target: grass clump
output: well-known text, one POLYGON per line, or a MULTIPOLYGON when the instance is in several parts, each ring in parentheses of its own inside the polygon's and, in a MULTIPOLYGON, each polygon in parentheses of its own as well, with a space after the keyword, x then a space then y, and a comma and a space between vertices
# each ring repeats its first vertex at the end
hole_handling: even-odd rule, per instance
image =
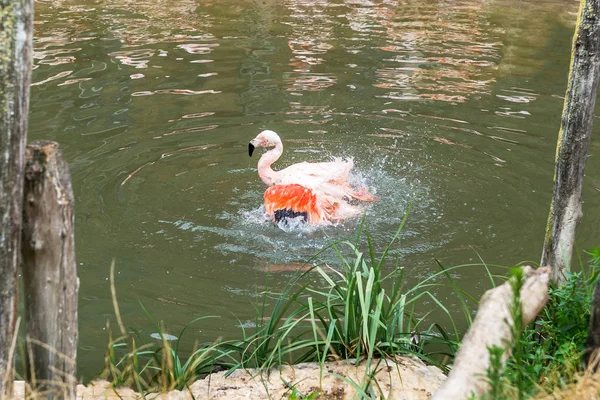
MULTIPOLYGON (((575 384, 583 379, 592 382, 590 371, 584 371, 583 357, 588 330, 590 314, 590 304, 600 269, 600 247, 588 253, 592 256, 589 267, 577 272, 567 272, 566 280, 559 286, 551 284, 548 303, 534 323, 522 329, 505 369, 491 368, 487 373, 492 389, 484 399, 531 398, 566 390, 575 387, 580 391, 581 385, 575 384)), ((489 349, 493 360, 498 357, 498 349, 489 349)))
POLYGON ((108 323, 107 329, 109 336, 104 369, 100 376, 110 382, 115 387, 127 386, 136 389, 139 393, 158 392, 187 389, 189 385, 199 378, 225 365, 228 354, 219 347, 219 343, 210 343, 196 344, 191 353, 183 360, 180 349, 180 343, 185 332, 191 324, 209 317, 196 318, 181 331, 177 337, 173 338, 164 333, 162 326, 157 324, 142 304, 142 310, 155 329, 160 340, 160 345, 153 342, 146 342, 138 330, 132 329, 128 332, 125 328, 121 319, 114 282, 114 275, 115 263, 113 259, 110 270, 110 280, 113 305, 121 335, 113 340, 112 331, 108 323))
POLYGON ((184 356, 184 352, 180 348, 180 342, 186 328, 184 328, 175 340, 170 340, 163 334, 161 329, 157 329, 160 339, 160 343, 145 342, 139 332, 133 331, 114 339, 109 328, 109 339, 105 359, 105 367, 100 377, 107 380, 115 387, 131 387, 141 393, 150 392, 160 392, 172 390, 183 390, 196 380, 216 370, 222 369, 226 365, 227 355, 219 346, 219 342, 197 344, 192 351, 184 356))
POLYGON ((310 312, 314 337, 326 339, 318 352, 344 359, 370 360, 374 358, 391 357, 400 354, 413 354, 431 363, 435 362, 426 353, 424 347, 429 339, 449 338, 438 324, 423 328, 421 325, 427 315, 419 315, 414 309, 420 300, 427 298, 447 313, 448 311, 429 289, 436 286, 431 277, 407 289, 404 280, 405 269, 396 262, 391 272, 385 274, 384 269, 389 251, 401 232, 404 220, 395 235, 381 255, 377 258, 367 228, 365 234, 368 246, 368 256, 358 249, 359 236, 356 243, 344 242, 332 246, 339 257, 341 269, 327 265, 315 267, 316 271, 327 284, 323 289, 309 289, 313 296, 309 297, 310 312), (351 251, 350 256, 343 256, 339 245, 347 246, 351 251))

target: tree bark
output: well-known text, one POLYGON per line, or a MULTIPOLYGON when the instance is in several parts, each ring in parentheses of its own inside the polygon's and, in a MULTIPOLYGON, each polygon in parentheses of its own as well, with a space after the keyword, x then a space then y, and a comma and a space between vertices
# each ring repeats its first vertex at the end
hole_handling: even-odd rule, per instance
MULTIPOLYGON (((504 348, 503 359, 503 364, 508 357, 513 346, 512 327, 514 323, 511 308, 514 296, 511 284, 507 282, 497 287, 489 290, 482 296, 476 317, 462 341, 460 348, 455 358, 453 367, 445 383, 436 391, 431 400, 460 400, 469 398, 474 393, 478 399, 490 390, 486 372, 490 365, 489 347, 496 346, 504 348)), ((547 302, 551 268, 545 267, 534 270, 530 267, 524 267, 526 277, 520 292, 523 326, 529 325, 547 302)))
POLYGON ((552 269, 552 279, 556 282, 563 281, 570 264, 577 225, 582 216, 581 198, 585 164, 591 136, 600 69, 600 0, 581 0, 579 15, 573 42, 572 57, 567 90, 563 110, 561 126, 558 137, 554 183, 554 191, 550 209, 541 261, 541 265, 550 265, 552 269))
POLYGON ((20 259, 20 240, 23 187, 23 157, 26 143, 27 125, 32 58, 33 4, 33 0, 0 0, 0 278, 0 399, 12 397, 13 367, 11 350, 17 316, 17 271, 20 259))
POLYGON ((27 327, 27 360, 26 377, 33 390, 50 398, 54 397, 75 399, 76 381, 76 355, 78 339, 77 314, 77 305, 79 282, 77 275, 74 248, 73 213, 73 196, 68 167, 56 142, 37 142, 27 146, 24 194, 22 244, 24 289, 25 293, 25 316, 27 327))

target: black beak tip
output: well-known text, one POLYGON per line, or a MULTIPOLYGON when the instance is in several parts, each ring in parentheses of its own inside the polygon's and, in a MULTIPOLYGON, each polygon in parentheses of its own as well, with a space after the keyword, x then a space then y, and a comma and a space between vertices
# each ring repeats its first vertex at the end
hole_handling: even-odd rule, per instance
POLYGON ((248 146, 248 152, 250 157, 251 157, 255 148, 255 146, 251 143, 249 143, 248 146))

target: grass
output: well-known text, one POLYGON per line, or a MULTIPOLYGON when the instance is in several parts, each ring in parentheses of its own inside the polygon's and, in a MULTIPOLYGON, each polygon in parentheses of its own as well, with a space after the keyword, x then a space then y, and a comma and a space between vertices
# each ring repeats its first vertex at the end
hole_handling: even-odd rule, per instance
MULTIPOLYGON (((132 332, 113 340, 109 332, 109 341, 105 358, 105 368, 100 377, 108 380, 116 387, 126 386, 134 388, 141 393, 151 391, 186 390, 191 383, 217 369, 223 364, 227 354, 219 349, 219 342, 198 344, 187 357, 183 360, 180 344, 185 328, 173 344, 158 330, 161 340, 160 344, 150 343, 144 343, 139 332, 132 332)), ((199 318, 193 322, 203 319, 199 318)))
MULTIPOLYGON (((529 398, 545 398, 553 393, 562 393, 558 398, 577 398, 589 388, 599 388, 598 375, 585 370, 583 357, 589 323, 591 298, 597 281, 600 268, 600 247, 588 253, 592 257, 588 266, 581 265, 580 271, 568 273, 565 282, 560 286, 551 285, 548 302, 534 323, 527 327, 518 327, 514 333, 517 340, 505 369, 493 367, 487 373, 493 389, 484 399, 529 398), (574 397, 568 397, 570 392, 574 397)), ((491 358, 497 357, 498 349, 490 349, 491 358)))

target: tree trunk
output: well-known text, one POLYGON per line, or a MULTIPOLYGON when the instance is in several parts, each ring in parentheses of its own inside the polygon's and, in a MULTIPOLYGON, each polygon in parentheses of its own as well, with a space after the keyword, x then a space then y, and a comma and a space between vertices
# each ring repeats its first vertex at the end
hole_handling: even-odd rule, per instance
POLYGON ((24 290, 25 294, 25 315, 27 327, 27 360, 26 377, 33 390, 50 398, 54 397, 75 399, 76 377, 76 354, 78 341, 77 306, 79 283, 77 276, 74 249, 73 214, 73 196, 68 167, 56 142, 37 142, 27 146, 24 194, 22 244, 24 290))
MULTIPOLYGON (((490 365, 489 347, 494 346, 500 347, 504 350, 502 360, 506 361, 514 344, 512 328, 514 323, 511 308, 514 299, 513 290, 509 281, 497 287, 489 290, 482 296, 476 317, 463 339, 452 369, 445 383, 436 391, 431 400, 461 400, 469 398, 473 393, 477 399, 487 393, 490 387, 486 373, 490 365)), ((547 302, 550 277, 550 269, 545 267, 534 270, 530 267, 524 267, 525 278, 520 293, 523 326, 529 325, 547 302)))
POLYGON ((563 109, 562 120, 558 138, 554 182, 554 191, 547 225, 541 264, 552 266, 552 278, 556 283, 564 280, 565 273, 569 268, 575 236, 576 227, 582 215, 581 202, 585 163, 591 137, 593 117, 600 70, 600 0, 581 0, 579 15, 574 38, 568 86, 563 109))
POLYGON ((13 366, 11 350, 15 329, 17 314, 17 270, 20 259, 20 239, 23 189, 23 156, 26 144, 27 122, 32 59, 33 0, 22 0, 16 1, 0 0, 0 278, 0 398, 10 398, 12 394, 13 366))

